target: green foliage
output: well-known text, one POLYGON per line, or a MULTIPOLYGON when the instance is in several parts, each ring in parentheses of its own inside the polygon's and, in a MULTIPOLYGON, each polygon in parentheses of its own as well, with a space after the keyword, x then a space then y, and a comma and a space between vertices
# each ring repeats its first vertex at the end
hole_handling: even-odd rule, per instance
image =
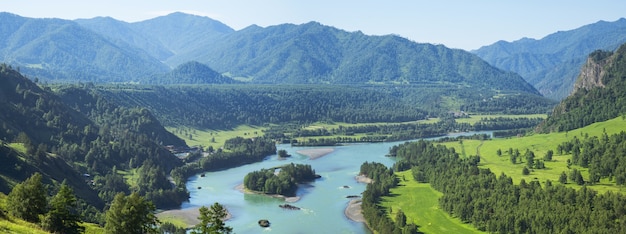
POLYGON ((157 218, 154 215, 155 207, 151 202, 146 200, 137 193, 133 193, 126 197, 123 193, 119 193, 115 197, 106 213, 106 220, 105 229, 106 233, 118 234, 127 233, 157 233, 156 225, 159 223, 157 218))
MULTIPOLYGON (((442 209, 465 222, 469 222, 482 232, 517 233, 536 232, 540 233, 581 232, 622 232, 624 227, 617 220, 626 220, 626 216, 621 207, 626 204, 626 199, 622 194, 609 192, 600 194, 584 186, 577 190, 560 185, 554 185, 548 180, 543 188, 537 180, 527 183, 523 178, 518 185, 513 184, 512 179, 504 174, 497 176, 488 169, 480 168, 472 157, 462 158, 452 149, 448 149, 443 146, 435 146, 428 142, 420 141, 401 145, 396 151, 398 162, 394 167, 418 167, 425 172, 432 186, 443 193, 438 203, 442 209)), ((570 174, 572 180, 581 185, 585 183, 579 170, 573 169, 570 174)), ((366 194, 370 193, 369 185, 364 195, 364 205, 367 203, 366 194)))
POLYGON ((77 211, 78 205, 77 200, 73 193, 72 189, 68 186, 65 180, 62 184, 60 189, 55 196, 53 196, 49 203, 50 210, 46 214, 42 222, 42 226, 47 230, 54 233, 65 233, 67 234, 80 233, 84 232, 85 228, 79 225, 81 221, 77 211))
POLYGON ((565 99, 555 109, 552 115, 538 128, 541 132, 560 131, 566 131, 583 127, 593 123, 605 121, 623 115, 626 111, 626 81, 624 78, 626 74, 626 43, 619 48, 610 56, 604 58, 601 64, 607 64, 602 66, 602 72, 598 73, 605 75, 600 77, 600 82, 605 87, 581 88, 565 99))
POLYGON ((291 163, 291 164, 286 165, 279 168, 265 169, 248 173, 244 178, 244 184, 245 188, 255 191, 262 192, 266 194, 278 194, 288 196, 295 196, 297 188, 297 184, 305 182, 312 181, 316 178, 315 172, 310 165, 296 164, 291 163), (276 170, 280 170, 277 173, 276 170))
MULTIPOLYGON (((568 96, 571 92, 582 65, 589 54, 596 50, 614 50, 626 41, 624 31, 626 27, 626 21, 621 19, 614 22, 606 22, 602 21, 571 30, 558 32, 549 35, 539 40, 525 39, 512 42, 501 41, 481 48, 473 52, 480 57, 498 68, 519 74, 549 98, 559 100, 568 96)), ((600 54, 595 53, 597 57, 601 58, 600 54)))
POLYGON ((232 228, 225 225, 224 220, 227 216, 227 212, 225 208, 220 204, 216 202, 209 208, 203 206, 199 209, 200 213, 199 219, 200 223, 195 226, 191 233, 196 234, 203 234, 232 233, 232 228))
POLYGON ((23 182, 16 185, 8 196, 7 201, 7 211, 12 215, 30 222, 39 223, 39 215, 46 213, 47 203, 47 190, 42 181, 42 174, 36 173, 23 182))

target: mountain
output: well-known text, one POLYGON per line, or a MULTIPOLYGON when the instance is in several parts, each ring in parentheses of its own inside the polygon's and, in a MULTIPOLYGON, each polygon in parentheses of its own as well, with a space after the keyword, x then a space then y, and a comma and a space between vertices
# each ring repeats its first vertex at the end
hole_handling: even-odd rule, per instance
POLYGON ((178 13, 134 23, 128 23, 105 17, 72 21, 53 19, 29 19, 3 12, 0 18, 4 22, 2 31, 12 44, 3 48, 5 61, 24 68, 26 74, 43 78, 100 82, 136 82, 168 72, 170 68, 193 61, 208 65, 223 74, 253 83, 291 84, 433 84, 469 88, 481 88, 538 94, 536 90, 519 76, 511 72, 506 72, 491 66, 477 56, 462 50, 449 49, 441 45, 419 44, 397 36, 370 36, 357 32, 348 32, 314 22, 299 25, 285 24, 264 28, 254 25, 238 31, 210 18, 178 13), (31 27, 39 27, 47 30, 36 30, 31 27))
MULTIPOLYGON (((215 37, 234 32, 234 29, 220 22, 207 17, 197 16, 176 12, 168 15, 130 24, 131 28, 151 39, 161 44, 175 55, 201 49, 211 45, 215 37)), ((117 37, 124 37, 124 34, 118 34, 117 37)), ((175 66, 179 64, 168 63, 175 66)))
POLYGON ((622 18, 614 22, 601 21, 572 30, 553 33, 539 40, 525 38, 512 42, 499 41, 491 45, 482 47, 472 52, 493 65, 501 69, 515 72, 523 77, 547 97, 559 100, 568 96, 571 92, 580 68, 585 62, 587 55, 596 50, 608 50, 612 51, 622 44, 626 42, 626 19, 622 18))
POLYGON ((150 79, 143 81, 142 83, 163 85, 164 84, 228 84, 241 83, 230 78, 226 77, 207 66, 198 62, 192 61, 180 65, 168 73, 160 75, 156 75, 150 79))
POLYGON ((542 132, 557 131, 566 131, 586 126, 593 123, 604 121, 626 114, 626 44, 622 44, 615 52, 603 51, 596 51, 590 54, 581 70, 580 74, 574 86, 576 87, 573 93, 561 102, 554 110, 552 114, 537 129, 542 132))
POLYGON ((253 26, 223 36, 211 46, 185 54, 177 54, 179 61, 195 60, 210 65, 217 70, 228 73, 235 77, 247 77, 254 83, 313 83, 348 84, 382 83, 393 84, 444 83, 448 82, 462 85, 477 86, 488 86, 497 89, 537 93, 534 89, 516 74, 502 71, 491 66, 477 57, 467 52, 429 44, 419 44, 397 36, 368 36, 358 32, 348 32, 314 22, 300 25, 286 24, 264 28, 253 26))
POLYGON ((12 185, 27 178, 35 172, 41 172, 47 184, 54 185, 66 180, 80 198, 85 200, 90 205, 101 209, 117 192, 128 191, 130 187, 118 172, 146 167, 152 174, 140 176, 144 181, 163 181, 159 185, 155 184, 144 188, 135 188, 155 202, 156 206, 175 206, 188 197, 184 189, 175 188, 167 181, 166 174, 175 167, 182 165, 181 161, 163 146, 186 147, 185 141, 168 132, 147 109, 122 107, 102 97, 88 86, 55 86, 55 92, 49 87, 43 89, 6 64, 0 64, 0 114, 0 158, 3 162, 0 171, 0 192, 9 193, 12 185))
POLYGON ((105 37, 115 44, 118 45, 122 45, 125 47, 135 47, 140 50, 140 54, 144 52, 157 59, 160 61, 165 60, 175 54, 157 40, 143 33, 137 31, 131 24, 108 17, 98 17, 90 19, 81 19, 75 20, 76 23, 105 37))
POLYGON ((8 13, 0 13, 0 20, 4 22, 0 26, 0 59, 7 63, 20 67, 22 71, 30 76, 44 78, 48 80, 68 81, 73 80, 100 82, 122 82, 131 81, 135 78, 168 71, 168 67, 141 50, 128 46, 113 43, 99 34, 89 30, 72 21, 57 19, 35 19, 22 17, 8 13))

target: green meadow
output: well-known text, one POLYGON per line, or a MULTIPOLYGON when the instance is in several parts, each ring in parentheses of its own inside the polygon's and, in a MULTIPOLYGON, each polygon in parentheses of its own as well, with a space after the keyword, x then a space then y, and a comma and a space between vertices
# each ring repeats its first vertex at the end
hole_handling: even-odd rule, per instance
POLYGON ((384 197, 380 205, 391 211, 390 217, 394 220, 398 210, 402 210, 405 214, 407 218, 407 223, 414 223, 419 226, 420 231, 426 233, 455 233, 459 234, 468 233, 481 233, 470 225, 462 222, 460 219, 452 217, 444 211, 439 208, 438 199, 443 195, 431 187, 430 184, 416 182, 413 178, 410 170, 402 172, 395 173, 400 179, 400 184, 398 187, 391 189, 391 196, 384 197))
MULTIPOLYGON (((582 138, 586 136, 599 136, 605 132, 610 135, 626 130, 626 120, 619 117, 608 121, 593 124, 583 128, 567 132, 544 134, 535 134, 530 136, 501 139, 493 139, 484 141, 476 140, 468 140, 440 143, 449 147, 454 147, 456 151, 465 156, 480 155, 481 167, 488 168, 497 175, 503 173, 513 178, 514 183, 518 183, 523 179, 527 181, 536 180, 544 184, 546 180, 550 180, 554 183, 558 183, 559 175, 564 171, 568 174, 567 159, 571 159, 571 155, 556 155, 556 146, 575 137, 582 138), (545 162, 546 169, 533 169, 529 175, 523 175, 522 170, 526 164, 525 160, 512 165, 507 151, 509 148, 518 149, 523 156, 527 148, 535 152, 536 159, 542 159, 548 150, 553 150, 555 154, 552 161, 545 162), (502 149, 502 156, 497 155, 497 149, 502 149)), ((407 217, 407 222, 412 222, 419 226, 419 230, 425 233, 476 233, 480 231, 439 209, 438 198, 441 197, 441 193, 433 189, 430 185, 414 181, 410 171, 396 172, 401 184, 395 188, 391 189, 391 195, 383 198, 381 206, 389 212, 390 218, 395 219, 396 212, 401 209, 407 217)), ((614 182, 603 179, 597 184, 588 187, 602 193, 607 191, 626 192, 623 186, 616 186, 614 182)), ((570 166, 581 171, 585 180, 589 179, 587 169, 575 166, 570 166)), ((582 187, 569 182, 566 186, 577 188, 582 187)))
MULTIPOLYGON (((593 124, 583 128, 565 132, 545 134, 538 134, 522 137, 515 137, 503 139, 495 139, 483 141, 475 140, 467 140, 443 143, 442 144, 449 147, 453 147, 464 156, 479 155, 481 160, 480 165, 485 168, 488 168, 497 175, 503 173, 513 178, 514 183, 518 183, 523 179, 527 181, 537 180, 544 184, 547 179, 556 182, 563 171, 567 173, 570 169, 567 168, 567 159, 571 159, 571 155, 558 155, 556 152, 557 145, 563 142, 568 141, 576 137, 581 139, 587 136, 599 136, 605 132, 609 135, 618 133, 626 130, 626 120, 619 117, 608 121, 593 124), (521 162, 514 164, 509 160, 508 148, 518 149, 523 156, 527 148, 535 153, 535 159, 542 159, 548 150, 553 150, 555 153, 552 161, 545 161, 546 169, 532 169, 530 175, 523 175, 522 171, 526 163, 524 158, 520 156, 521 162), (502 156, 498 156, 496 152, 499 148, 502 152, 502 156)), ((610 181, 605 179, 596 184, 589 187, 600 192, 610 191, 609 190, 618 192, 625 191, 622 186, 616 186, 610 181)), ((576 166, 571 166, 571 168, 576 168, 581 171, 586 181, 588 177, 588 169, 576 166)), ((569 182, 567 186, 580 187, 569 182)))
POLYGON ((205 148, 212 146, 215 150, 223 146, 226 140, 237 137, 249 138, 264 135, 263 130, 267 128, 247 125, 241 125, 235 128, 226 130, 213 130, 209 129, 201 130, 203 129, 184 128, 180 129, 175 127, 166 127, 168 131, 173 133, 185 141, 190 146, 202 146, 205 148))

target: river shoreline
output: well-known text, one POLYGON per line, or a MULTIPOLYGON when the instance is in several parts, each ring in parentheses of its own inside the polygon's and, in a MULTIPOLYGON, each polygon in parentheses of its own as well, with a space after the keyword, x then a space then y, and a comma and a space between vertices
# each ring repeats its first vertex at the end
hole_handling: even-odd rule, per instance
MULTIPOLYGON (((200 220, 197 218, 201 215, 199 211, 200 207, 191 207, 193 208, 175 209, 165 210, 154 214, 161 220, 176 220, 184 223, 187 226, 184 228, 192 228, 196 225, 200 223, 200 220)), ((232 217, 231 213, 226 210, 227 216, 223 220, 225 221, 231 219, 232 217)), ((206 206, 209 207, 211 206, 206 206)))
POLYGON ((299 201, 302 198, 298 196, 292 197, 288 197, 283 195, 275 194, 266 194, 258 192, 247 190, 249 189, 245 189, 244 184, 238 184, 234 189, 242 193, 249 194, 256 194, 263 195, 276 198, 284 199, 286 203, 287 202, 292 203, 299 201))

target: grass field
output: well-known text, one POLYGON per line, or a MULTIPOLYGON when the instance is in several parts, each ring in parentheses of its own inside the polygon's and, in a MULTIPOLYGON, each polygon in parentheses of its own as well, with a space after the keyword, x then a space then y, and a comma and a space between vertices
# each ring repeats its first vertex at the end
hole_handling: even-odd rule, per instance
POLYGON ((454 218, 439 208, 438 202, 438 198, 441 197, 441 193, 433 189, 429 184, 416 182, 412 177, 410 170, 396 173, 400 180, 400 186, 391 189, 391 196, 383 197, 382 206, 389 210, 391 206, 391 212, 390 216, 393 220, 397 212, 401 209, 407 217, 407 223, 414 223, 419 226, 419 231, 426 233, 455 233, 459 234, 466 233, 481 233, 469 224, 462 223, 460 219, 454 218), (406 180, 401 179, 406 177, 406 180))
MULTIPOLYGON (((514 183, 519 183, 521 179, 525 179, 526 181, 537 180, 543 183, 548 179, 554 182, 558 181, 559 175, 564 171, 567 173, 570 169, 567 168, 567 159, 571 159, 571 155, 560 155, 556 154, 556 146, 561 143, 577 137, 581 139, 586 135, 591 136, 599 136, 605 132, 610 135, 626 130, 626 121, 620 117, 607 121, 593 124, 587 127, 567 132, 544 134, 537 134, 520 138, 494 139, 482 142, 478 140, 465 140, 461 143, 457 142, 442 143, 447 146, 453 147, 459 152, 465 152, 466 156, 475 155, 479 154, 481 159, 480 166, 488 168, 497 175, 504 173, 513 178, 514 183), (515 164, 511 163, 507 152, 509 148, 518 149, 522 155, 528 149, 532 150, 535 154, 535 159, 542 159, 548 150, 553 150, 555 154, 552 161, 545 163, 546 169, 533 169, 529 175, 522 175, 522 170, 526 164, 525 159, 522 157, 523 162, 515 164), (498 157, 496 153, 498 149, 502 149, 503 155, 498 157)), ((626 191, 622 186, 616 186, 607 180, 602 180, 597 184, 589 187, 600 192, 610 191, 622 192, 626 191)), ((587 169, 575 166, 571 168, 576 168, 581 171, 586 181, 589 178, 587 169)), ((568 186, 577 187, 581 187, 573 184, 568 184, 568 186)))
POLYGON ((233 129, 227 130, 214 130, 208 129, 204 130, 198 129, 184 128, 184 133, 182 129, 178 129, 174 127, 166 127, 167 130, 173 133, 182 139, 190 146, 200 146, 207 147, 211 146, 215 149, 219 148, 223 146, 226 140, 237 137, 242 137, 246 138, 258 136, 262 136, 263 134, 264 127, 252 126, 246 125, 242 125, 233 129), (188 136, 191 134, 191 138, 188 136))

